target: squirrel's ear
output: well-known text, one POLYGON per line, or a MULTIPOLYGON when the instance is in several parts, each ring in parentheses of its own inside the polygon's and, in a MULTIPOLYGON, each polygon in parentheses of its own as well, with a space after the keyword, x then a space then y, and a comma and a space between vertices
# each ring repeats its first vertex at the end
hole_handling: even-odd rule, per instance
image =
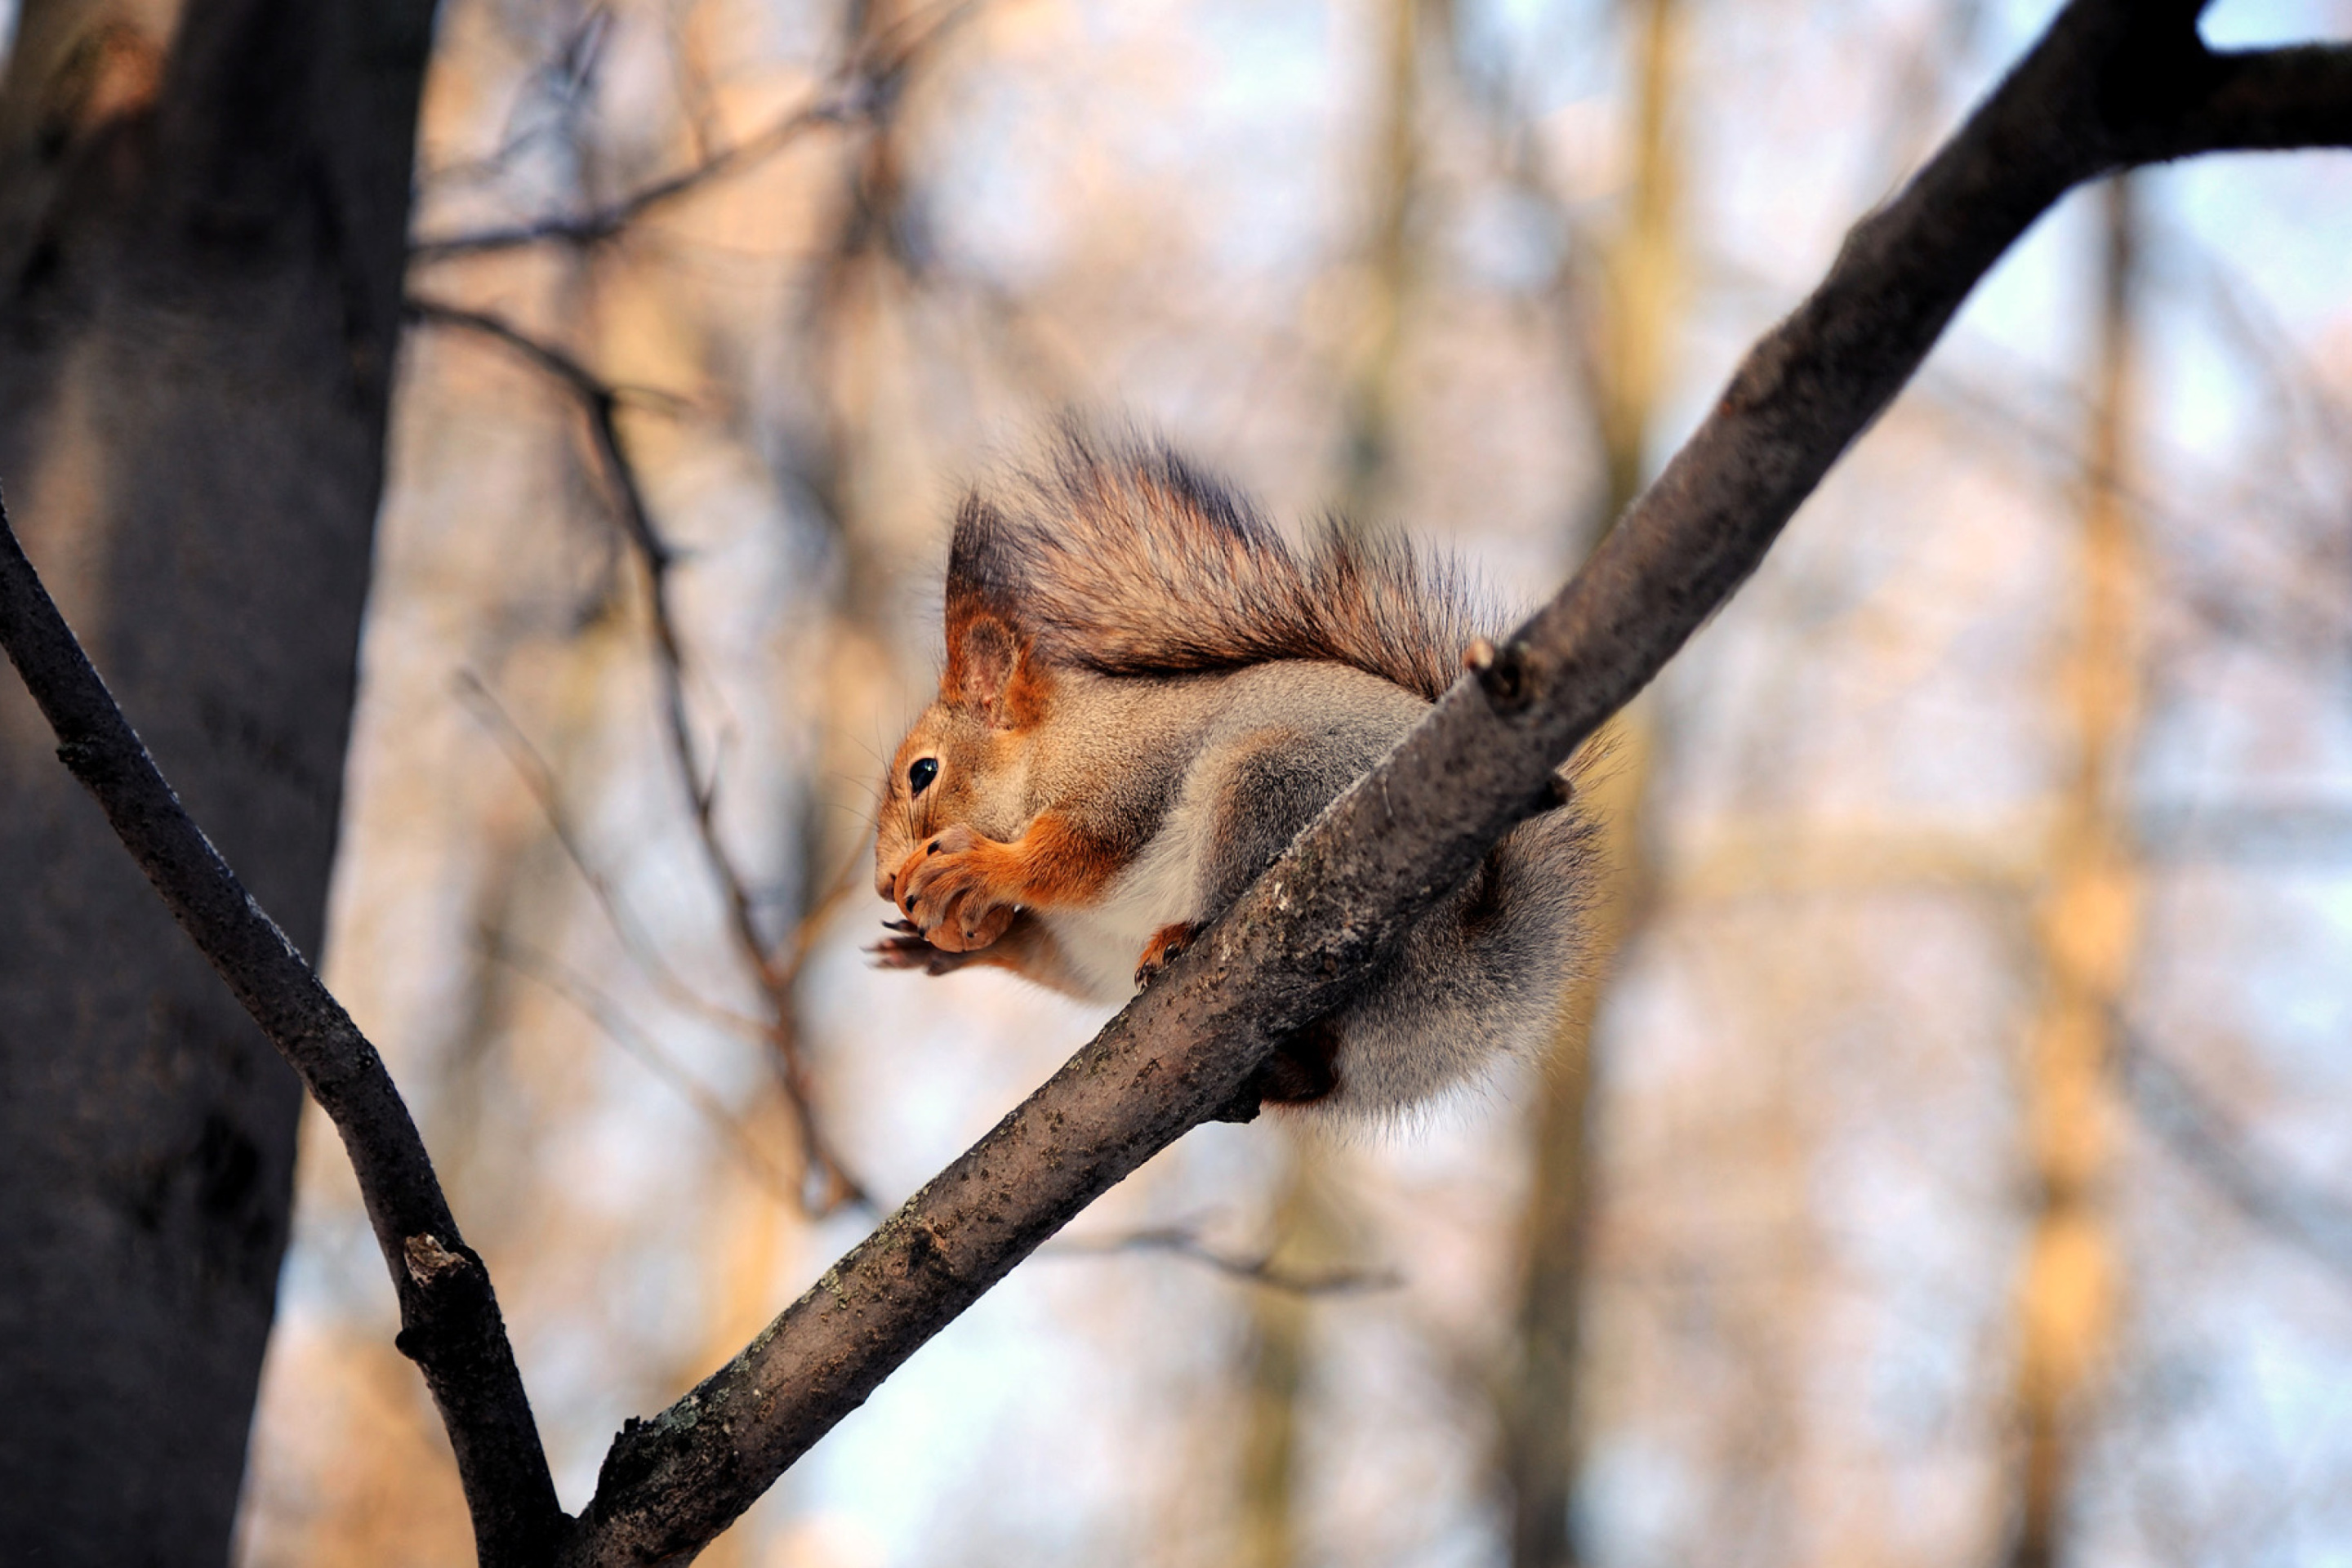
POLYGON ((941 694, 954 705, 985 710, 1001 708, 1019 661, 1019 647, 1010 630, 995 616, 978 613, 950 621, 948 664, 941 694))
POLYGON ((942 698, 949 705, 979 713, 998 729, 1024 729, 1040 719, 1046 694, 1045 675, 1013 629, 994 616, 981 613, 950 623, 948 664, 942 683, 942 698))
POLYGON ((947 664, 941 696, 950 705, 982 712, 998 728, 1019 728, 1035 720, 1044 685, 1010 607, 1015 600, 1012 539, 1001 514, 975 495, 960 509, 950 556, 946 598, 947 664))

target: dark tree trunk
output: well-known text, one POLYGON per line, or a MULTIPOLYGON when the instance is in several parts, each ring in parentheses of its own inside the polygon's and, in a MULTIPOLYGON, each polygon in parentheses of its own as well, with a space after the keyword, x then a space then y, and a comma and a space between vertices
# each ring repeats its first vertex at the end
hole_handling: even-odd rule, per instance
MULTIPOLYGON (((254 893, 308 952, 321 937, 396 336, 416 109, 431 34, 431 0, 191 0, 173 37, 169 4, 26 0, 0 97, 0 475, 18 531, 134 723, 254 893)), ((0 1560, 48 1563, 220 1563, 225 1560, 290 1202, 298 1082, 183 935, 53 752, 47 730, 14 680, 0 683, 0 1560)))

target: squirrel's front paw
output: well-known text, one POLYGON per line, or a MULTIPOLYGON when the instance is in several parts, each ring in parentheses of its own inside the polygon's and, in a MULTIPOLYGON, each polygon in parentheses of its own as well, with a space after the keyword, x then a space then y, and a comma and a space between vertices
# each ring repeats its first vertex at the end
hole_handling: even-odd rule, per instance
POLYGON ((1161 972, 1188 948, 1198 929, 1190 922, 1176 922, 1161 928, 1148 942, 1139 958, 1134 975, 1135 984, 1139 991, 1146 989, 1161 972))
POLYGON ((953 825, 918 847, 899 868, 896 881, 898 905, 932 947, 957 953, 985 948, 1002 937, 1017 912, 1015 904, 998 896, 986 863, 990 851, 1001 848, 964 824, 953 825))

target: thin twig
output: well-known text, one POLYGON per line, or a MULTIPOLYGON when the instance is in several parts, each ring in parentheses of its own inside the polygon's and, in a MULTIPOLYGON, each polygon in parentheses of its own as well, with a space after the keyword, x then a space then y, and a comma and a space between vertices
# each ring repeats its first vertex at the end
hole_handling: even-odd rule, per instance
POLYGON ((761 1020, 715 1003, 677 973, 602 868, 591 856, 565 803, 554 770, 491 692, 468 670, 457 677, 457 696, 492 737, 535 802, 558 845, 588 888, 623 948, 667 999, 738 1034, 764 1042, 769 1029, 761 1020))
POLYGON ((2250 1221, 2332 1270, 2352 1279, 2352 1202, 2281 1169, 2254 1152, 2243 1130, 2178 1067, 2126 1026, 2121 1034, 2124 1073, 2129 1100, 2143 1123, 2158 1133, 2173 1152, 2250 1221))
POLYGON ((1318 1269, 1295 1268, 1277 1264, 1273 1250, 1249 1255, 1229 1253, 1207 1244, 1191 1226, 1168 1226, 1110 1236, 1059 1238, 1039 1250, 1039 1257, 1095 1257, 1129 1253, 1160 1253, 1197 1262, 1229 1277, 1276 1291, 1302 1296, 1339 1295, 1395 1289, 1405 1283, 1402 1274, 1394 1268, 1338 1266, 1318 1269))
POLYGON ((873 1209, 872 1200, 827 1138, 815 1110, 814 1091, 798 1026, 794 984, 822 901, 788 938, 781 953, 761 935, 751 885, 724 841, 718 820, 716 773, 702 763, 688 697, 685 655, 671 599, 676 553, 657 527, 617 426, 618 392, 566 352, 536 339, 498 315, 427 299, 411 298, 406 307, 417 321, 476 331, 520 354, 568 390, 584 413, 602 471, 614 494, 625 533, 647 574, 649 617, 670 754, 688 798, 691 821, 725 910, 730 934, 770 1010, 765 1033, 814 1187, 803 1201, 820 1217, 846 1205, 873 1209))
POLYGON ((953 26, 971 15, 972 4, 947 5, 906 38, 888 40, 868 58, 852 61, 840 82, 746 139, 707 155, 692 165, 586 213, 551 216, 528 222, 412 242, 411 258, 425 262, 499 252, 546 243, 591 246, 613 239, 646 216, 721 180, 751 169, 815 130, 869 121, 888 109, 911 68, 953 26))
POLYGON ((490 931, 481 934, 484 950, 491 957, 554 993, 595 1024, 614 1043, 680 1096, 719 1136, 747 1169, 761 1184, 787 1202, 799 1204, 799 1184, 777 1166, 725 1101, 656 1043, 614 999, 569 964, 534 947, 490 931))
POLYGON ((425 262, 482 255, 553 242, 584 247, 611 239, 648 213, 772 155, 814 129, 852 123, 863 116, 862 93, 854 88, 850 92, 830 92, 788 113, 751 137, 723 149, 688 168, 586 213, 557 216, 468 233, 417 239, 409 247, 412 259, 425 262))

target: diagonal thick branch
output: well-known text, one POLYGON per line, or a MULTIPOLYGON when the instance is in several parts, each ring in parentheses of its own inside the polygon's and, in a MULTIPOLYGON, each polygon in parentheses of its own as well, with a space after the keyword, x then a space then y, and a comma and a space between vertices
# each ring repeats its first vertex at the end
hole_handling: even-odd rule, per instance
POLYGON ((2352 49, 2330 47, 2216 56, 2196 37, 2197 5, 2076 0, 1965 126, 1895 199, 1857 226, 1815 293, 1750 352, 1708 418, 1566 589, 1455 688, 1381 766, 1339 799, 1193 949, 1039 1090, 842 1259, 738 1356, 657 1418, 627 1426, 611 1448, 572 1562, 647 1563, 709 1541, 917 1348, 1093 1199, 1194 1125, 1234 1109, 1277 1040, 1325 1010, 1351 974, 1472 868, 1505 830, 1548 804, 1552 769, 1647 683, 1754 569, 1797 507, 1908 380, 1978 279, 2071 186, 2132 163, 2206 151, 2352 142, 2352 49))
POLYGON ((1250 1084, 1276 1041, 1328 1009, 1354 973, 1467 872, 1508 827, 1549 803, 1553 768, 1647 682, 1754 569, 1801 500, 1910 377, 1976 280, 2071 185, 2132 163, 2214 151, 2352 143, 2352 49, 2331 47, 2217 56, 2196 38, 2199 5, 2179 0, 2074 0, 2017 68, 1899 195, 1856 227, 1816 292, 1752 350, 1705 423, 1570 584, 1498 651, 1489 650, 1382 764, 1340 798, 1210 932, 1046 1084, 849 1253, 733 1360, 659 1416, 626 1426, 606 1457, 594 1500, 568 1529, 557 1509, 485 1275, 457 1237, 412 1124, 374 1054, 176 805, 7 536, 0 552, 0 635, 59 733, 63 752, 193 935, 298 1069, 344 1136, 404 1304, 404 1343, 424 1366, 456 1447, 485 1563, 541 1563, 559 1534, 565 1563, 654 1563, 699 1551, 903 1361, 1104 1190, 1199 1122, 1255 1109, 1250 1084))
POLYGON ((179 922, 298 1074, 341 1137, 396 1290, 403 1325, 397 1343, 422 1370, 451 1439, 484 1563, 542 1563, 566 1526, 486 1268, 459 1234, 414 1121, 377 1053, 269 916, 253 900, 185 810, 100 680, 33 570, 0 508, 0 639, 58 739, 59 757, 90 793, 179 922))

